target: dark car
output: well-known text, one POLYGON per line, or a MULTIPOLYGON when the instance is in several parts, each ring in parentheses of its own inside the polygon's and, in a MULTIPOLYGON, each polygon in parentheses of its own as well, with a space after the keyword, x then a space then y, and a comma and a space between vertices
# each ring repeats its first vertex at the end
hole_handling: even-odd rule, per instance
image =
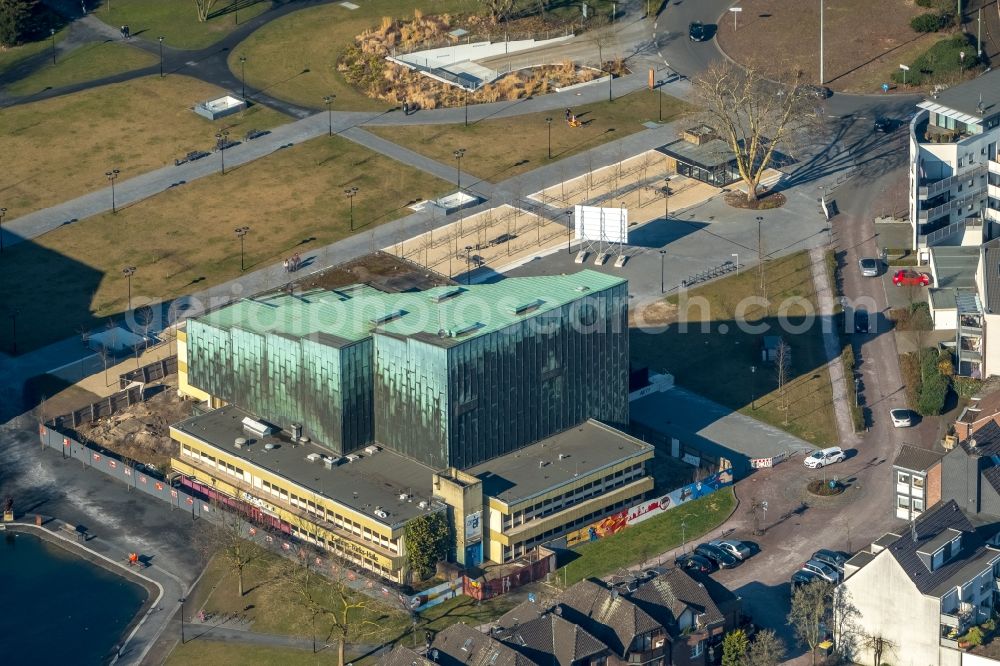
POLYGON ((713 572, 716 568, 714 563, 705 557, 697 554, 690 553, 678 557, 675 561, 676 566, 690 572, 690 571, 707 574, 713 572))
POLYGON ((842 572, 847 559, 844 555, 839 552, 827 549, 820 549, 813 554, 812 559, 821 561, 842 572))
POLYGON ((799 570, 794 573, 790 580, 792 590, 802 585, 806 585, 820 579, 819 576, 809 571, 803 570, 799 570))
POLYGON ((699 21, 690 22, 689 29, 689 38, 693 41, 699 42, 707 40, 710 32, 703 23, 699 21))
POLYGON ((854 327, 856 333, 865 334, 869 333, 869 312, 863 308, 859 308, 854 311, 854 327))
POLYGON ((886 133, 892 132, 895 128, 895 121, 889 118, 879 117, 874 122, 874 130, 879 132, 886 133))
POLYGON ((709 544, 701 544, 694 549, 696 554, 708 559, 721 568, 732 568, 738 565, 739 560, 727 552, 720 548, 709 544))

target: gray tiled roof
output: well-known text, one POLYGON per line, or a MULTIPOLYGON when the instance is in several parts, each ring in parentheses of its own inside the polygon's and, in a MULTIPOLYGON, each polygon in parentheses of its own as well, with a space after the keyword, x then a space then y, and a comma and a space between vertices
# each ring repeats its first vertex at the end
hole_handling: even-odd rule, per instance
POLYGON ((992 466, 982 472, 982 477, 1000 494, 1000 466, 992 466))
POLYGON ((463 623, 459 623, 451 626, 437 634, 432 645, 432 650, 437 650, 437 663, 443 666, 536 666, 533 661, 520 652, 463 623))
POLYGON ((497 626, 506 629, 510 629, 540 617, 548 609, 530 601, 524 601, 513 608, 499 618, 496 623, 497 626))
POLYGON ((937 104, 971 116, 983 118, 995 115, 1000 109, 1000 70, 994 70, 981 75, 971 80, 938 93, 936 97, 929 100, 937 104), (980 99, 983 103, 980 111, 980 99))
POLYGON ((913 524, 912 531, 903 535, 889 546, 888 550, 920 592, 924 594, 939 595, 954 585, 966 582, 970 567, 977 568, 999 553, 986 549, 973 527, 954 501, 950 500, 924 513, 913 524), (956 555, 932 571, 927 567, 918 552, 929 550, 948 530, 956 530, 962 533, 961 548, 956 555))
POLYGON ((1000 455, 1000 426, 995 422, 989 422, 980 428, 968 438, 960 443, 961 448, 968 454, 976 456, 987 456, 1000 455), (970 443, 975 440, 975 447, 970 443))
POLYGON ((397 645, 392 651, 380 658, 377 662, 378 666, 434 666, 434 662, 422 655, 409 648, 402 645, 397 645))
POLYGON ((725 618, 705 587, 693 579, 689 574, 678 568, 674 568, 640 585, 635 592, 630 595, 630 599, 655 619, 672 631, 676 631, 676 621, 686 608, 691 607, 695 613, 704 615, 702 619, 703 624, 708 625, 725 622, 725 618))
POLYGON ((583 628, 567 620, 555 613, 549 613, 498 634, 498 639, 536 663, 546 666, 570 666, 575 662, 592 657, 608 650, 607 646, 583 628))
POLYGON ((913 471, 925 471, 941 460, 943 454, 937 452, 919 448, 909 445, 904 444, 893 463, 894 466, 913 471))
POLYGON ((566 590, 559 596, 557 603, 563 606, 563 618, 582 626, 605 643, 618 655, 624 657, 636 637, 662 628, 662 625, 635 604, 619 594, 594 581, 583 580, 566 590))

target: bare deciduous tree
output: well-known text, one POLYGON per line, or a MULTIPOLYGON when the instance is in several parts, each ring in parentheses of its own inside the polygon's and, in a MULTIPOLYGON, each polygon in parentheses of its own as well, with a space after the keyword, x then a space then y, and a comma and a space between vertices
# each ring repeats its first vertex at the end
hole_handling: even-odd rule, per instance
POLYGON ((218 0, 194 0, 195 5, 199 22, 203 22, 207 21, 211 13, 212 9, 217 3, 218 0))
POLYGON ((489 13, 491 23, 495 26, 509 17, 514 8, 515 4, 514 0, 480 0, 489 13))
POLYGON ((825 637, 823 626, 829 615, 829 600, 833 586, 826 581, 818 580, 798 587, 792 593, 791 609, 787 617, 788 622, 793 628, 798 639, 809 648, 813 666, 816 664, 816 647, 825 637))
POLYGON ((267 551, 252 539, 251 531, 253 527, 244 521, 242 517, 213 502, 212 510, 221 518, 215 525, 204 524, 198 535, 201 548, 207 558, 215 554, 222 559, 229 571, 237 575, 238 593, 241 598, 245 595, 245 575, 249 569, 261 563, 267 557, 267 551))
POLYGON ((776 150, 789 142, 791 135, 805 124, 814 120, 816 116, 809 103, 809 90, 802 86, 802 73, 798 71, 783 77, 784 89, 767 80, 761 67, 752 63, 743 67, 727 60, 719 60, 694 81, 695 95, 706 121, 728 145, 734 156, 740 177, 746 185, 748 199, 751 203, 757 200, 762 175, 769 166, 776 150))
POLYGON ((784 643, 775 633, 772 629, 766 629, 759 632, 750 643, 744 661, 745 666, 777 666, 783 659, 786 651, 784 643))
POLYGON ((787 385, 791 377, 791 349, 787 343, 780 337, 775 352, 775 370, 781 402, 781 407, 784 414, 784 424, 788 426, 788 408, 787 385))

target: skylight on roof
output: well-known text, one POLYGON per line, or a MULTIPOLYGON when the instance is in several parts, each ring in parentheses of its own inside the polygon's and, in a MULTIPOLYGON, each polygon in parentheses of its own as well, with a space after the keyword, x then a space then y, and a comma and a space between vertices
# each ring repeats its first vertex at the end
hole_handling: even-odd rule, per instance
POLYGON ((403 316, 404 312, 403 310, 397 310, 372 319, 369 322, 375 326, 378 326, 390 322, 403 316))
POLYGON ((512 307, 511 312, 515 315, 521 315, 534 310, 538 308, 543 302, 541 299, 536 299, 529 302, 512 307))

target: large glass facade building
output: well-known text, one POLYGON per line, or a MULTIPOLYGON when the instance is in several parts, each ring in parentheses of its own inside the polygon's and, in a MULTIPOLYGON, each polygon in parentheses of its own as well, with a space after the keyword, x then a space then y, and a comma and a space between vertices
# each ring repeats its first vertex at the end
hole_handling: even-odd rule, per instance
POLYGON ((627 281, 591 270, 569 275, 509 279, 493 284, 441 287, 414 293, 386 293, 364 286, 248 299, 188 322, 182 384, 193 386, 221 401, 236 404, 282 430, 301 428, 302 434, 342 456, 376 441, 428 466, 465 468, 516 450, 591 418, 622 427, 628 420, 628 370, 627 281))

